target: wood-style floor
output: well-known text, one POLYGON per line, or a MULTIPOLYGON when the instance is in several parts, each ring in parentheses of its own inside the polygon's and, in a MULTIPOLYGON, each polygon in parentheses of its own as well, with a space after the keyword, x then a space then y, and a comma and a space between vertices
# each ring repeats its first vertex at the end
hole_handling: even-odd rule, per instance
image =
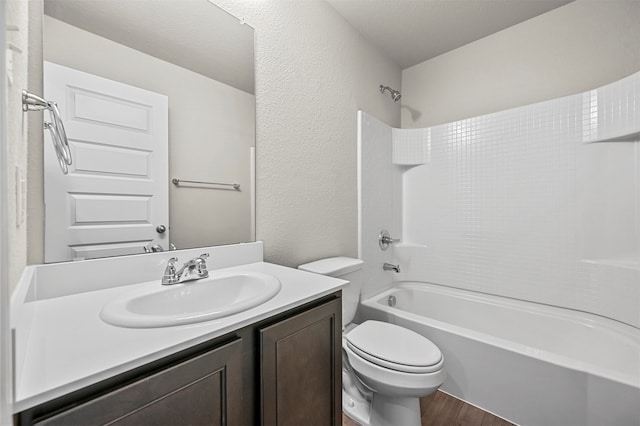
MULTIPOLYGON (((422 426, 513 426, 513 424, 501 418, 497 417, 478 408, 466 403, 443 392, 438 391, 420 400, 421 416, 421 422, 422 426)), ((343 426, 359 426, 346 416, 343 414, 343 426)))

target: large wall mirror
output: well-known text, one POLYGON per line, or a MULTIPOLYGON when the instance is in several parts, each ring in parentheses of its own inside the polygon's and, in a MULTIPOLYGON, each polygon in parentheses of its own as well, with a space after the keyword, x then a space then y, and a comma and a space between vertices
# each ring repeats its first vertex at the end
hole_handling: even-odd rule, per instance
POLYGON ((44 98, 58 103, 69 140, 73 161, 67 175, 62 175, 48 134, 44 133, 44 194, 45 202, 44 261, 52 262, 120 255, 141 254, 149 250, 166 250, 255 241, 255 117, 253 29, 206 0, 44 0, 43 39, 43 64, 44 98))

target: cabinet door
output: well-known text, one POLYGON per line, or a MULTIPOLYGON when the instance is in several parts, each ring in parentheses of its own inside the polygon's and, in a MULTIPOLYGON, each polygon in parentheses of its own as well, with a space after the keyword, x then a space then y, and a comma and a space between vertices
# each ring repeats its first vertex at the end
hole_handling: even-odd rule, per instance
POLYGON ((339 298, 260 330, 261 414, 263 425, 320 425, 324 426, 341 424, 341 299, 339 298))
POLYGON ((37 423, 41 425, 226 425, 241 424, 242 382, 242 340, 238 339, 232 342, 133 383, 37 423))

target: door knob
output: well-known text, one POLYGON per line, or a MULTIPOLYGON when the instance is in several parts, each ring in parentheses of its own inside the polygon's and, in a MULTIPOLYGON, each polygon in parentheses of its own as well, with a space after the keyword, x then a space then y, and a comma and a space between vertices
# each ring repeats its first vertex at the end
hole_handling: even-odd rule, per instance
POLYGON ((166 226, 164 225, 158 225, 156 228, 157 233, 161 234, 165 232, 166 230, 166 226))

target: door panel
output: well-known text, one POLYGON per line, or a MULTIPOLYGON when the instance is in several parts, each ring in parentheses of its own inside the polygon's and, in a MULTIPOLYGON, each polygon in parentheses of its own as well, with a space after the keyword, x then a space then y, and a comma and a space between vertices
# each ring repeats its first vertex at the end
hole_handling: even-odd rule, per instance
POLYGON ((123 222, 148 221, 151 197, 145 196, 133 195, 129 196, 119 195, 85 194, 69 194, 70 202, 73 207, 74 217, 72 223, 76 225, 98 222, 123 222))
POLYGON ((76 140, 73 144, 72 154, 74 163, 73 167, 76 174, 97 174, 110 175, 113 177, 133 177, 151 179, 150 175, 152 156, 152 152, 129 148, 123 148, 119 147, 98 145, 94 143, 84 143, 76 140))
POLYGON ((95 125, 101 125, 109 127, 122 127, 126 129, 130 129, 137 130, 143 133, 149 133, 151 129, 151 110, 149 106, 139 104, 131 102, 124 98, 109 97, 102 94, 83 91, 76 88, 69 88, 69 94, 71 98, 70 107, 71 117, 79 121, 86 120, 91 122, 95 125))

